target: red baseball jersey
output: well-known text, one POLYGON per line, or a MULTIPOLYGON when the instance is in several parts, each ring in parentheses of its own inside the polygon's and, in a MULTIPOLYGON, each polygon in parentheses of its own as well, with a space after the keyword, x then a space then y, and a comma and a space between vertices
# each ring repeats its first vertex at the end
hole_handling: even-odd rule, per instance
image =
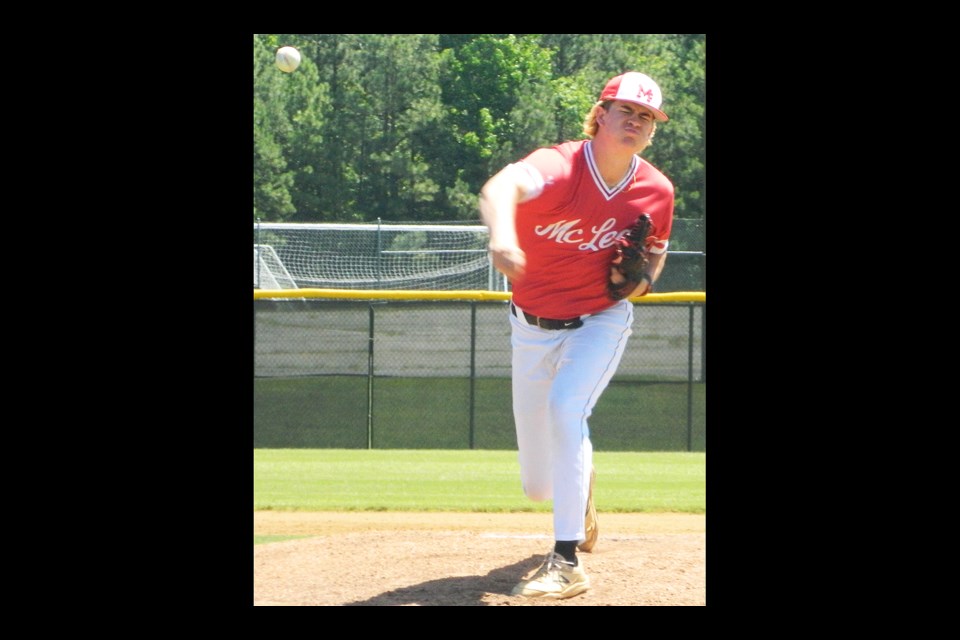
POLYGON ((536 150, 513 166, 524 173, 524 182, 528 184, 527 195, 517 207, 516 226, 520 248, 526 253, 526 275, 513 285, 513 300, 525 311, 546 318, 567 318, 600 312, 615 303, 608 297, 607 284, 611 262, 614 257, 614 242, 644 213, 651 215, 657 240, 650 251, 661 254, 667 250, 673 220, 674 187, 667 177, 640 156, 634 156, 632 168, 615 187, 608 187, 601 177, 595 163, 591 141, 582 139, 536 150))

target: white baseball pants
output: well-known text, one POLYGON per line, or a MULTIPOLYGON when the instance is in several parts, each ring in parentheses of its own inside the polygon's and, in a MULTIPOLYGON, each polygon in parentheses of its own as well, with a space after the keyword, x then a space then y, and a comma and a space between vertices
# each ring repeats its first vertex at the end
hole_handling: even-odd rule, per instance
POLYGON ((516 316, 510 311, 512 355, 512 394, 521 481, 524 493, 534 501, 553 499, 553 517, 555 540, 583 541, 585 537, 584 522, 589 489, 593 453, 588 421, 594 407, 619 366, 633 325, 633 303, 622 299, 603 312, 583 317, 583 326, 576 329, 547 330, 528 324, 519 305, 516 316))

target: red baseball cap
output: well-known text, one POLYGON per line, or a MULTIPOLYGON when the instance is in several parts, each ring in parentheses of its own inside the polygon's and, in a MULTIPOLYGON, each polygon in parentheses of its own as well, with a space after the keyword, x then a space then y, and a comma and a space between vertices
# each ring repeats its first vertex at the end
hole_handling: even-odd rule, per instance
POLYGON ((666 122, 669 118, 660 108, 662 101, 662 96, 659 86, 648 76, 638 72, 627 72, 609 80, 600 96, 600 101, 613 100, 620 100, 635 103, 646 107, 652 111, 656 120, 666 122))

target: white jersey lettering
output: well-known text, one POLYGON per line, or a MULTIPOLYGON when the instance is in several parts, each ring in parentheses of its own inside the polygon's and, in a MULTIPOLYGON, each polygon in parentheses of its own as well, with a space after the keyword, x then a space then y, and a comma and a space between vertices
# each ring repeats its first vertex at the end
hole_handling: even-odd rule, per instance
POLYGON ((561 220, 546 226, 537 225, 533 231, 540 236, 545 236, 549 239, 553 239, 558 243, 574 244, 579 243, 578 249, 584 251, 588 250, 597 251, 609 247, 616 241, 617 237, 626 231, 619 232, 609 230, 616 225, 616 219, 611 217, 602 223, 599 227, 595 226, 591 228, 592 236, 588 242, 582 242, 585 236, 584 228, 574 228, 582 219, 566 220, 561 220))
POLYGON ((533 231, 540 236, 547 236, 548 239, 553 239, 558 243, 574 243, 579 242, 583 234, 583 229, 570 229, 575 225, 581 222, 580 218, 570 221, 562 220, 551 224, 545 227, 537 225, 533 231))
POLYGON ((591 249, 595 251, 611 246, 615 241, 618 235, 616 231, 611 232, 608 230, 616 224, 616 218, 608 218, 601 226, 591 228, 594 235, 591 241, 586 243, 581 244, 578 248, 581 250, 586 250, 591 249))

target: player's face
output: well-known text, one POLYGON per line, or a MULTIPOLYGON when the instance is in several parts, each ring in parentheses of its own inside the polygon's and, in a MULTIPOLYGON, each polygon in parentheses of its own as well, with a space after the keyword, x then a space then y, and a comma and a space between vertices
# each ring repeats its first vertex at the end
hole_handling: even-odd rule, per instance
POLYGON ((645 146, 652 132, 654 124, 653 113, 645 107, 637 104, 621 101, 614 101, 606 112, 598 117, 598 123, 607 128, 609 132, 616 137, 623 137, 625 141, 632 142, 641 148, 645 146))

